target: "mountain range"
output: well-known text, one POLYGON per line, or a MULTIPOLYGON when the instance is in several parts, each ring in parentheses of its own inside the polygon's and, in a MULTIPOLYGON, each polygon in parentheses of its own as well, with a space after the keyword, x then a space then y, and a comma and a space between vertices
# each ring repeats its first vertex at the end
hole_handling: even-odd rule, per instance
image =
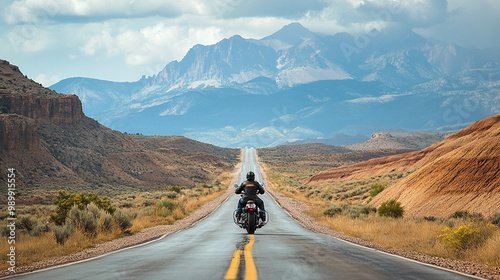
POLYGON ((342 138, 343 144, 353 143, 363 135, 368 139, 372 132, 391 129, 400 129, 412 131, 446 131, 459 129, 475 121, 500 112, 500 55, 493 51, 468 49, 453 45, 430 42, 411 30, 399 28, 373 30, 364 36, 341 33, 326 35, 312 32, 298 23, 292 23, 263 39, 247 39, 237 35, 222 40, 212 45, 194 45, 181 60, 169 62, 159 73, 133 82, 116 82, 77 77, 65 79, 49 87, 58 92, 77 95, 81 100, 85 114, 113 129, 133 134, 160 135, 182 135, 200 141, 224 147, 269 146, 309 139, 324 139, 331 144, 335 138, 342 138))

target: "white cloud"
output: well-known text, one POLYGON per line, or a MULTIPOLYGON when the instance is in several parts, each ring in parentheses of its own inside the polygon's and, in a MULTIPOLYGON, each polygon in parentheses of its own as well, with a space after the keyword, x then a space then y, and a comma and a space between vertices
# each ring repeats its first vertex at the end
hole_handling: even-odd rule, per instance
POLYGON ((366 0, 356 8, 366 16, 365 20, 385 21, 394 24, 398 24, 407 26, 411 28, 428 26, 443 21, 446 14, 447 0, 400 0, 396 1, 390 0, 366 0))
POLYGON ((201 15, 209 12, 209 8, 205 5, 203 1, 191 0, 185 0, 181 1, 175 0, 108 0, 104 1, 100 0, 88 0, 84 1, 74 0, 67 1, 53 0, 17 0, 5 8, 4 13, 4 19, 8 24, 29 23, 40 23, 54 21, 96 21, 114 18, 133 18, 153 16, 158 16, 170 18, 176 17, 185 14, 196 14, 201 15))
POLYGON ((479 0, 474 2, 465 0, 449 0, 447 15, 443 22, 427 28, 419 30, 419 33, 438 42, 454 43, 465 47, 484 48, 494 48, 498 49, 500 46, 500 37, 496 35, 498 33, 497 29, 500 24, 500 1, 494 0, 479 0))
POLYGON ((44 86, 49 86, 56 83, 62 79, 58 76, 52 76, 48 77, 44 74, 40 74, 33 79, 44 86))
POLYGON ((0 6, 4 10, 1 14, 0 33, 7 35, 0 38, 0 49, 4 59, 23 62, 21 69, 31 76, 46 80, 50 77, 87 76, 117 80, 133 80, 143 74, 154 75, 172 60, 180 60, 194 44, 213 44, 222 39, 238 34, 245 38, 261 38, 270 34, 293 21, 298 21, 313 31, 328 34, 340 32, 368 32, 372 27, 382 28, 390 24, 404 25, 431 39, 473 47, 500 47, 500 40, 495 29, 500 25, 500 1, 494 0, 321 0, 306 1, 292 0, 263 1, 227 0, 206 1, 202 0, 86 0, 2 0, 0 6))
POLYGON ((193 45, 198 44, 212 44, 223 38, 218 27, 211 26, 194 28, 188 26, 170 25, 166 22, 161 21, 156 24, 139 29, 122 29, 117 32, 113 32, 113 28, 108 24, 102 25, 100 32, 89 37, 82 48, 83 53, 90 56, 96 55, 100 52, 105 52, 107 56, 123 56, 127 64, 132 65, 144 65, 155 62, 160 61, 165 64, 172 60, 176 59, 180 60, 193 45))

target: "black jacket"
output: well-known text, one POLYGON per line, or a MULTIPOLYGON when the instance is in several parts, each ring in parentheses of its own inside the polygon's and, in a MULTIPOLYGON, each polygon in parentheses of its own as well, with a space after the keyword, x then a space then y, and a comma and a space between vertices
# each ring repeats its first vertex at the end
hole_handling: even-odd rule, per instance
POLYGON ((257 194, 264 194, 265 192, 264 188, 258 183, 260 182, 247 180, 247 181, 242 182, 241 184, 235 191, 236 194, 240 194, 243 190, 245 192, 244 197, 251 199, 255 199, 257 198, 257 194))

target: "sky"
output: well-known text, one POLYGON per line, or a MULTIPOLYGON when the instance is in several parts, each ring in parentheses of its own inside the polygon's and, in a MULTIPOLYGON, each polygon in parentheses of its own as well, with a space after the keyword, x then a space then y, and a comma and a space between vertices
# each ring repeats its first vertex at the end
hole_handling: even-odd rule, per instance
POLYGON ((47 87, 63 79, 71 77, 86 77, 114 81, 137 81, 143 76, 153 76, 173 60, 181 60, 188 50, 196 44, 210 45, 237 34, 245 38, 260 39, 273 33, 291 22, 298 22, 312 31, 329 35, 339 32, 347 32, 354 35, 368 32, 374 28, 382 29, 392 25, 400 25, 410 28, 424 37, 434 42, 457 44, 462 47, 500 50, 500 37, 497 30, 500 24, 500 1, 495 0, 272 0, 79 0, 1 0, 0 5, 0 58, 18 66, 25 75, 47 87))

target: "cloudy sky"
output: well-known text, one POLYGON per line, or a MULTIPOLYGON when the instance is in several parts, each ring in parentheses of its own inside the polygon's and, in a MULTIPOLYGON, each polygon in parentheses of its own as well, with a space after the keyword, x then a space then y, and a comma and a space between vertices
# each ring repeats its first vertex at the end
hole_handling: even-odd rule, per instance
POLYGON ((143 75, 150 76, 156 74, 171 60, 181 60, 190 47, 196 44, 208 45, 236 34, 246 38, 261 38, 271 34, 290 22, 299 22, 312 31, 327 34, 345 32, 361 34, 374 27, 381 28, 395 24, 408 27, 430 40, 476 48, 495 48, 500 51, 500 37, 497 30, 500 25, 500 1, 495 0, 272 0, 95 0, 1 0, 0 5, 0 58, 19 66, 24 74, 47 87, 67 77, 88 77, 116 81, 136 81, 143 75))

